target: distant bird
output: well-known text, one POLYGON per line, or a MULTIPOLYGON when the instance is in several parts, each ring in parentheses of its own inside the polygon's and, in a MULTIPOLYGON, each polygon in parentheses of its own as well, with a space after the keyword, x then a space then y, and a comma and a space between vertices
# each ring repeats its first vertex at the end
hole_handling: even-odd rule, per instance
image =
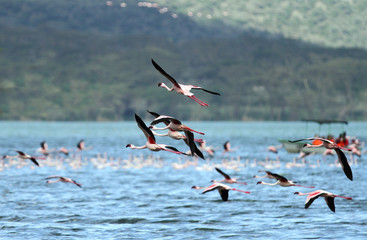
MULTIPOLYGON (((265 171, 266 173, 266 175, 262 177, 267 177, 273 179, 275 179, 278 180, 274 183, 268 183, 261 181, 257 182, 257 184, 268 185, 270 186, 279 185, 283 187, 297 186, 300 187, 310 188, 314 188, 314 186, 306 186, 295 184, 293 181, 289 180, 283 176, 267 171, 265 171)), ((260 177, 258 176, 253 176, 256 177, 260 177)))
POLYGON ((199 143, 199 148, 200 146, 201 151, 207 152, 209 155, 209 156, 213 157, 215 152, 215 151, 212 147, 208 146, 206 146, 206 142, 204 139, 204 141, 199 143))
MULTIPOLYGON (((233 188, 227 185, 220 183, 215 183, 210 186, 203 189, 205 190, 201 193, 204 194, 207 192, 213 191, 213 190, 217 189, 223 201, 228 201, 228 194, 229 190, 239 191, 240 192, 249 194, 250 193, 249 191, 245 191, 233 188)), ((191 187, 194 189, 202 189, 202 187, 194 186, 191 187)))
POLYGON ((164 144, 157 144, 154 135, 151 130, 147 127, 140 117, 136 114, 135 115, 135 119, 139 128, 141 129, 146 137, 147 141, 144 146, 136 146, 132 144, 127 144, 126 146, 127 148, 136 149, 143 149, 147 148, 152 151, 160 151, 162 150, 178 154, 182 154, 186 155, 185 153, 181 152, 175 148, 164 144))
POLYGON ((66 155, 67 157, 69 154, 69 150, 64 147, 62 147, 59 149, 59 153, 62 153, 66 155))
POLYGON ((192 85, 186 85, 180 84, 171 76, 167 73, 152 59, 152 63, 155 68, 164 76, 169 80, 170 80, 173 85, 173 87, 172 88, 166 87, 168 86, 161 82, 157 86, 165 88, 169 91, 173 91, 173 90, 180 94, 182 94, 192 99, 196 102, 202 106, 209 106, 208 104, 195 97, 193 93, 192 94, 191 89, 196 90, 194 89, 201 90, 216 95, 221 95, 218 93, 214 92, 204 89, 204 88, 192 85))
POLYGON ((240 182, 236 179, 238 178, 232 178, 227 174, 225 173, 220 169, 216 167, 215 168, 217 172, 218 172, 226 178, 224 179, 219 181, 213 180, 211 181, 214 183, 222 182, 229 183, 235 183, 247 185, 248 184, 244 182, 240 182))
POLYGON ((276 154, 278 153, 278 149, 282 147, 282 145, 278 145, 280 146, 269 146, 268 145, 267 150, 276 154))
POLYGON ((44 179, 49 181, 46 181, 46 183, 50 183, 48 184, 59 182, 70 183, 74 184, 79 187, 81 188, 82 186, 83 185, 78 183, 72 179, 60 176, 50 176, 44 179), (53 178, 57 178, 57 180, 52 181, 47 179, 55 179, 53 178))
POLYGON ((90 146, 87 147, 86 148, 84 139, 82 139, 78 142, 77 146, 77 150, 79 150, 79 151, 92 149, 94 147, 90 146))
POLYGON ((181 121, 177 119, 170 116, 162 115, 159 116, 152 121, 150 125, 151 125, 150 128, 154 130, 163 130, 170 129, 176 131, 189 131, 197 133, 202 135, 206 135, 202 132, 200 132, 196 131, 181 123, 181 121), (166 123, 166 127, 162 128, 157 128, 152 126, 162 122, 166 123), (169 123, 167 126, 167 121, 169 121, 169 123))
POLYGON ((40 144, 41 148, 39 149, 39 153, 40 152, 46 156, 50 155, 49 154, 48 145, 46 141, 42 141, 40 144))
POLYGON ((316 190, 316 191, 308 193, 295 192, 294 194, 300 195, 300 196, 304 195, 308 195, 305 204, 305 208, 307 209, 313 202, 313 201, 319 197, 324 197, 325 200, 327 204, 331 211, 335 212, 335 206, 334 201, 335 197, 338 197, 343 198, 348 200, 352 200, 352 198, 351 197, 347 197, 336 195, 326 191, 322 190, 316 190))
POLYGON ((335 143, 327 139, 316 137, 312 137, 310 138, 306 138, 292 141, 288 141, 292 143, 307 140, 321 140, 322 142, 321 144, 315 145, 308 144, 304 144, 304 147, 313 148, 320 147, 324 147, 327 149, 334 149, 338 156, 338 159, 341 166, 347 178, 353 181, 353 175, 347 159, 345 155, 341 149, 351 151, 351 149, 342 147, 340 147, 335 143))
POLYGON ((223 145, 223 154, 228 153, 226 152, 231 152, 235 151, 235 150, 231 148, 231 144, 230 141, 227 140, 223 145))
POLYGON ((24 160, 28 159, 32 161, 35 165, 39 166, 39 164, 36 160, 36 158, 21 151, 17 150, 12 150, 18 153, 18 156, 17 157, 24 160))

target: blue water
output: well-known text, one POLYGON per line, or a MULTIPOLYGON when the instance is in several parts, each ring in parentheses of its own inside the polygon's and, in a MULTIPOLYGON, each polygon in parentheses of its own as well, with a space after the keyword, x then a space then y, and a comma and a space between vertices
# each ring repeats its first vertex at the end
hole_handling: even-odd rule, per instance
MULTIPOLYGON (((307 162, 299 166, 289 165, 298 154, 290 154, 281 148, 277 156, 265 149, 270 145, 279 146, 278 139, 293 139, 312 136, 318 129, 318 125, 309 124, 306 131, 304 122, 184 122, 193 129, 205 132, 205 136, 195 135, 196 139, 201 137, 216 150, 214 157, 196 162, 191 158, 163 152, 152 153, 147 150, 134 150, 125 148, 126 144, 143 145, 146 140, 135 122, 96 123, 92 122, 0 122, 0 155, 17 155, 11 150, 16 149, 41 157, 37 150, 41 141, 47 141, 50 149, 68 148, 71 152, 69 158, 54 152, 49 159, 38 159, 42 167, 37 167, 30 162, 6 159, 0 167, 0 239, 226 239, 367 239, 366 163, 364 155, 354 159, 351 165, 354 176, 354 182, 347 180, 340 167, 334 165, 335 157, 316 155, 307 158, 307 162), (330 212, 323 199, 317 199, 309 209, 304 209, 305 196, 294 195, 294 191, 309 192, 308 188, 255 185, 258 180, 251 177, 266 168, 304 185, 312 186, 344 196, 351 196, 354 200, 335 199, 336 213, 330 212), (222 176, 213 169, 215 165, 233 177, 246 181, 248 185, 232 184, 233 187, 252 192, 248 195, 230 190, 228 202, 223 202, 217 192, 202 194, 200 190, 191 189, 192 185, 209 186, 212 179, 221 180, 222 176), (82 184, 83 188, 67 183, 46 184, 44 178, 51 175, 60 175, 72 178, 82 184), (222 155, 222 144, 228 139, 236 151, 222 155), (93 148, 82 152, 75 151, 76 143, 83 138, 86 146, 93 148)), ((353 122, 344 128, 349 136, 357 136, 363 141, 367 141, 367 122, 353 122)), ((183 151, 188 150, 184 142, 157 136, 157 142, 172 145, 183 151)), ((343 129, 340 125, 331 126, 330 131, 337 135, 343 129)), ((325 127, 320 130, 327 132, 329 128, 325 127)), ((274 182, 270 179, 263 180, 267 182, 274 182)))

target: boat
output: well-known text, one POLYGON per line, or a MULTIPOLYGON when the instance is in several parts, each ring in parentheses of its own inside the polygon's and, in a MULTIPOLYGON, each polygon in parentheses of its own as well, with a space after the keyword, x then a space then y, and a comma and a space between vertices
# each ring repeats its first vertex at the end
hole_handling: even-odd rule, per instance
MULTIPOLYGON (((325 147, 311 148, 303 147, 305 143, 310 143, 310 141, 304 141, 292 143, 285 139, 280 139, 278 140, 286 150, 289 153, 298 153, 302 151, 302 152, 307 153, 315 153, 322 154, 324 153, 326 149, 325 147)), ((344 125, 348 125, 348 121, 340 120, 329 120, 309 119, 305 119, 301 121, 307 122, 306 123, 306 135, 311 136, 307 134, 308 128, 308 124, 309 122, 313 122, 319 124, 319 129, 317 135, 321 137, 324 134, 320 134, 321 132, 321 126, 325 124, 327 124, 329 128, 327 136, 331 136, 330 131, 330 125, 333 124, 341 124, 342 126, 342 131, 340 132, 345 132, 344 129, 344 125)), ((362 146, 358 146, 358 149, 361 150, 362 146)), ((351 139, 348 139, 349 143, 351 143, 351 139)), ((343 150, 345 152, 349 152, 344 150, 343 150)), ((315 135, 314 133, 312 136, 315 135)))

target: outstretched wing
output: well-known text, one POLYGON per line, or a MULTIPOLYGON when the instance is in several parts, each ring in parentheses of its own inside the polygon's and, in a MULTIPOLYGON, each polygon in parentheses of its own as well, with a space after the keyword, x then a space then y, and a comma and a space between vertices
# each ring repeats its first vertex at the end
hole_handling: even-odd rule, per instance
POLYGON ((148 140, 150 139, 148 138, 152 138, 155 142, 155 138, 154 135, 151 130, 147 127, 140 117, 136 114, 135 115, 135 119, 139 128, 142 130, 148 140))
POLYGON ((183 124, 180 121, 170 116, 162 115, 160 115, 160 116, 154 119, 151 123, 151 125, 155 125, 161 122, 164 122, 169 121, 175 124, 183 124))
POLYGON ((325 197, 325 200, 327 204, 331 211, 335 212, 335 208, 334 197, 325 197))
POLYGON ((173 85, 174 85, 178 88, 182 88, 180 86, 174 78, 167 73, 152 59, 151 59, 153 66, 164 76, 171 81, 173 85))
POLYGON ((316 193, 308 195, 308 196, 305 203, 305 209, 309 208, 309 207, 313 202, 314 201, 323 193, 321 192, 316 192, 316 193))
MULTIPOLYGON (((156 118, 160 117, 161 115, 157 113, 149 111, 148 109, 147 112, 148 112, 156 118)), ((163 121, 166 126, 169 125, 170 121, 166 120, 168 121, 163 121)))
POLYGON ((225 179, 231 179, 231 177, 227 174, 223 172, 223 171, 216 167, 215 168, 219 173, 225 177, 225 179))
POLYGON ((186 139, 184 139, 185 143, 189 146, 191 153, 192 157, 193 156, 195 152, 199 157, 205 160, 205 159, 201 151, 198 149, 194 140, 194 136, 192 132, 188 131, 184 131, 186 136, 186 139))
POLYGON ((352 171, 350 167, 347 159, 345 155, 342 151, 342 150, 338 148, 334 148, 335 152, 337 153, 339 162, 345 174, 351 181, 353 180, 353 176, 352 171))
POLYGON ((54 175, 52 176, 51 176, 44 178, 46 180, 54 178, 59 178, 62 176, 54 175))
POLYGON ((210 91, 201 87, 196 86, 192 86, 191 84, 191 89, 202 90, 204 91, 215 95, 219 95, 220 97, 220 94, 212 91, 210 91))

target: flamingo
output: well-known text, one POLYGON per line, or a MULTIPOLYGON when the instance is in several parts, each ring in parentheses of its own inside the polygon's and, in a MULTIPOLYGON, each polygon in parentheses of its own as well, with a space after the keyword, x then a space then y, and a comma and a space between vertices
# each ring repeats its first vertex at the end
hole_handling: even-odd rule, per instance
POLYGON ((218 93, 214 92, 204 89, 204 88, 192 85, 186 85, 180 84, 171 76, 167 73, 152 59, 151 59, 153 66, 164 76, 169 80, 170 80, 174 87, 170 88, 165 84, 161 82, 157 86, 165 88, 169 91, 173 91, 173 90, 180 94, 182 94, 192 99, 196 102, 202 106, 209 106, 208 104, 195 97, 191 90, 192 89, 202 90, 209 93, 216 95, 221 95, 218 93))
POLYGON ((162 115, 159 116, 152 121, 150 125, 151 125, 150 128, 154 130, 163 130, 170 129, 176 131, 189 131, 197 133, 202 135, 206 135, 202 132, 200 132, 196 131, 181 123, 181 121, 170 116, 162 115), (157 128, 153 126, 159 123, 160 123, 163 122, 167 124, 169 121, 169 124, 162 128, 157 128))
POLYGON ((46 141, 42 141, 40 144, 41 148, 39 149, 39 153, 40 152, 46 156, 50 155, 49 154, 48 145, 46 141))
POLYGON ((223 149, 223 154, 224 154, 228 152, 232 152, 236 150, 231 148, 231 144, 230 141, 227 140, 223 145, 224 151, 223 149))
POLYGON ((324 197, 326 203, 330 209, 331 211, 335 212, 335 206, 334 201, 335 197, 338 197, 343 198, 348 200, 352 200, 352 198, 351 197, 347 197, 336 195, 332 193, 322 190, 316 190, 316 191, 308 193, 295 192, 294 194, 302 196, 303 195, 308 195, 305 204, 305 209, 308 209, 309 207, 313 202, 313 201, 319 197, 324 197))
POLYGON ((24 160, 28 159, 32 161, 35 165, 39 166, 39 164, 36 160, 36 158, 21 151, 17 150, 12 150, 18 153, 17 157, 24 160))
MULTIPOLYGON (((164 134, 160 134, 153 131, 152 131, 154 135, 159 136, 168 136, 174 139, 178 140, 182 140, 187 139, 186 135, 182 134, 178 131, 174 130, 170 128, 168 128, 168 132, 164 134)), ((147 111, 151 114, 156 118, 157 118, 162 115, 159 114, 148 110, 147 111)), ((170 121, 166 120, 168 121, 163 121, 163 122, 167 127, 170 123, 170 121)), ((204 141, 201 139, 194 139, 194 141, 200 143, 204 141)), ((157 129, 153 127, 151 129, 155 130, 157 129)))
POLYGON ((206 146, 206 141, 204 140, 203 142, 199 143, 200 148, 201 150, 207 152, 212 158, 214 155, 215 151, 212 147, 208 146, 206 146))
POLYGON ((181 152, 175 148, 164 144, 157 144, 154 135, 151 130, 147 127, 140 117, 136 114, 135 115, 135 119, 139 128, 142 130, 147 139, 147 142, 142 146, 136 146, 132 144, 128 144, 127 143, 126 148, 137 149, 143 149, 147 148, 152 151, 160 151, 162 150, 178 154, 182 154, 186 155, 185 153, 181 152))
MULTIPOLYGON (((283 187, 297 186, 300 187, 310 188, 314 188, 314 186, 306 186, 295 184, 293 181, 289 180, 283 176, 267 171, 265 171, 266 173, 266 175, 261 177, 266 177, 278 180, 274 183, 268 183, 261 181, 257 182, 257 184, 267 185, 272 186, 279 185, 283 187)), ((256 177, 258 178, 262 176, 253 176, 256 178, 256 177)))
MULTIPOLYGON (((220 183, 215 183, 208 187, 205 187, 203 192, 201 193, 204 194, 207 192, 213 191, 213 190, 217 189, 223 201, 228 201, 228 194, 229 190, 239 191, 240 192, 249 194, 250 193, 249 191, 245 191, 233 188, 227 185, 220 183)), ((203 187, 193 186, 191 187, 194 189, 203 189, 203 187)))
POLYGON ((338 156, 338 159, 341 166, 347 178, 353 181, 353 176, 352 171, 348 163, 348 161, 345 155, 342 151, 341 149, 351 151, 351 149, 342 147, 339 147, 338 145, 331 141, 327 139, 317 137, 313 137, 309 138, 306 138, 292 141, 288 141, 293 143, 305 140, 321 140, 322 142, 321 144, 313 145, 307 143, 303 145, 305 146, 303 147, 313 148, 320 147, 324 147, 327 149, 334 149, 338 156))
POLYGON ((77 183, 77 182, 72 179, 60 176, 50 176, 44 179, 49 181, 46 181, 46 183, 50 183, 49 184, 58 182, 71 183, 72 183, 81 188, 82 184, 77 183), (52 181, 47 179, 54 179, 52 178, 57 178, 57 180, 52 181))
POLYGON ((77 147, 77 148, 79 151, 91 149, 92 147, 91 146, 87 147, 85 147, 85 143, 83 139, 82 139, 78 142, 77 147))
POLYGON ((226 178, 220 181, 212 180, 213 183, 218 183, 219 181, 219 183, 223 182, 228 183, 237 183, 247 185, 247 183, 243 182, 239 182, 238 183, 237 178, 232 178, 227 174, 225 173, 220 169, 216 167, 215 168, 217 172, 218 172, 226 178))

